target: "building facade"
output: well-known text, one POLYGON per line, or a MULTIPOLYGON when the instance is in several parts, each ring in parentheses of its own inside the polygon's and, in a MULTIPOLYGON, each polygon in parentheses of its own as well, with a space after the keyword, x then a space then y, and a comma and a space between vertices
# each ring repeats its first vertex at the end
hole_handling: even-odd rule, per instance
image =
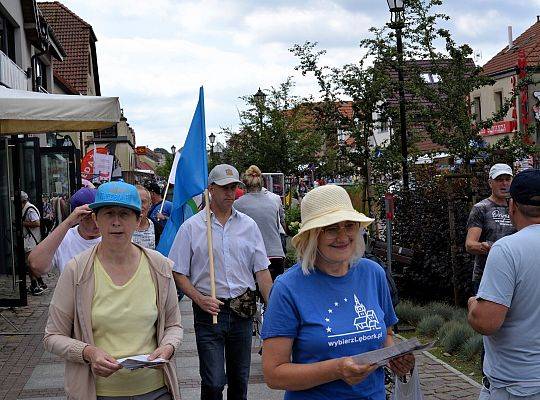
MULTIPOLYGON (((64 5, 57 1, 51 2, 39 2, 38 6, 47 20, 54 29, 68 56, 64 61, 53 61, 54 71, 54 87, 55 93, 60 93, 76 95, 101 96, 101 90, 96 47, 97 37, 92 26, 64 5)), ((135 162, 135 133, 123 114, 121 120, 117 125, 100 132, 75 132, 67 134, 71 140, 82 153, 84 158, 88 151, 93 151, 94 146, 99 147, 106 147, 109 153, 116 157, 112 177, 117 178, 121 177, 128 182, 134 182, 135 162)), ((54 139, 49 137, 49 141, 54 143, 54 139)))
POLYGON ((512 103, 510 109, 503 118, 496 120, 491 128, 482 130, 481 134, 486 142, 492 144, 505 137, 512 137, 517 131, 526 132, 529 127, 534 127, 534 133, 530 140, 537 143, 539 139, 538 132, 538 126, 540 119, 540 84, 534 82, 540 81, 540 74, 534 71, 540 63, 540 54, 537 50, 540 45, 540 17, 537 17, 537 21, 518 37, 514 40, 512 36, 512 28, 508 26, 508 44, 483 66, 483 73, 495 80, 494 85, 481 87, 471 93, 471 111, 478 123, 493 117, 512 96, 513 92, 518 92, 517 97, 512 103), (518 86, 520 79, 530 75, 533 82, 520 90, 518 86))
MULTIPOLYGON (((0 298, 0 306, 26 305, 26 268, 24 260, 24 254, 20 191, 26 191, 30 200, 42 213, 42 189, 41 156, 39 139, 20 131, 20 135, 0 136, 0 222, 0 298)), ((63 60, 66 55, 52 28, 44 18, 34 0, 0 0, 0 85, 9 89, 50 93, 53 89, 53 62, 63 60)))

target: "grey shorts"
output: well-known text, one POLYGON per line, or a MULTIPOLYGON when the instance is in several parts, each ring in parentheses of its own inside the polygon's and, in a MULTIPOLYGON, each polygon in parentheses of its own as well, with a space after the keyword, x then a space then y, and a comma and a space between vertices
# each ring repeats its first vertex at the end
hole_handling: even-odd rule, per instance
POLYGON ((479 400, 540 400, 540 394, 536 394, 531 396, 516 396, 510 393, 504 388, 494 388, 492 385, 489 389, 483 386, 479 396, 479 400))
POLYGON ((98 396, 96 400, 172 400, 172 397, 167 388, 165 386, 161 388, 148 393, 139 395, 131 396, 98 396))

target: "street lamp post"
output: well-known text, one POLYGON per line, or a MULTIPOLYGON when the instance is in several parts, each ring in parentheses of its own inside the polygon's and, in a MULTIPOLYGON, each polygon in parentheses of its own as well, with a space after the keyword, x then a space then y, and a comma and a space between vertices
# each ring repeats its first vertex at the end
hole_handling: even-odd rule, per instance
POLYGON ((216 136, 214 133, 210 133, 209 137, 210 145, 210 164, 214 163, 213 162, 214 147, 214 143, 216 138, 216 136))
POLYGON ((171 147, 171 151, 174 159, 174 157, 176 152, 176 148, 173 144, 171 147))
POLYGON ((403 0, 387 0, 388 5, 391 13, 391 22, 388 26, 396 31, 396 40, 398 63, 399 98, 400 124, 400 133, 402 164, 403 186, 406 191, 409 187, 409 175, 407 159, 408 159, 407 135, 405 101, 404 84, 403 63, 403 54, 402 31, 405 25, 404 14, 405 9, 403 0))
POLYGON ((344 151, 345 137, 346 135, 343 129, 338 129, 338 139, 339 149, 338 170, 339 175, 340 173, 340 178, 341 180, 342 169, 341 167, 344 160, 344 155, 345 149, 344 151))
POLYGON ((266 95, 259 87, 258 91, 253 95, 255 102, 256 105, 259 111, 260 113, 260 111, 264 105, 266 97, 266 95))
POLYGON ((258 91, 253 95, 258 114, 259 120, 258 145, 262 144, 260 143, 262 135, 263 127, 263 108, 265 104, 266 95, 259 87, 258 91))

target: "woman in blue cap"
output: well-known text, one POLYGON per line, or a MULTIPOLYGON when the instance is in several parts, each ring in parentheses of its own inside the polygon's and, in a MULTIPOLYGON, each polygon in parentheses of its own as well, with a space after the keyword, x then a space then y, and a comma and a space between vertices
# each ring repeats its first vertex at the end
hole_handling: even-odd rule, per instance
POLYGON ((141 213, 141 201, 136 187, 123 182, 111 182, 99 186, 94 203, 89 206, 93 212, 93 218, 102 235, 101 243, 78 255, 69 262, 59 279, 50 306, 44 341, 47 350, 66 359, 65 380, 65 390, 69 398, 84 399, 113 399, 125 398, 145 400, 180 399, 173 356, 181 341, 182 329, 170 261, 155 251, 146 249, 132 243, 132 236, 140 221, 141 213), (123 368, 116 359, 148 353, 150 359, 162 358, 169 361, 160 369, 144 368, 132 371, 123 368))

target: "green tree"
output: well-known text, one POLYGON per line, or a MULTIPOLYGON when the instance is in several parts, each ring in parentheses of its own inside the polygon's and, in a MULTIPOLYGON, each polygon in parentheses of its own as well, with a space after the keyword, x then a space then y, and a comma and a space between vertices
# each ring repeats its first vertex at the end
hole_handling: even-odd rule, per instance
POLYGON ((287 175, 296 174, 303 169, 310 163, 316 161, 316 155, 321 149, 321 140, 311 126, 310 116, 302 106, 298 98, 292 95, 291 91, 294 86, 292 79, 289 78, 277 88, 272 87, 268 92, 264 104, 258 104, 253 96, 246 96, 242 97, 247 106, 246 110, 240 112, 240 126, 238 132, 226 127, 222 132, 227 137, 226 148, 223 156, 224 160, 236 166, 240 170, 245 169, 255 163, 263 172, 282 172, 287 175))
POLYGON ((168 179, 172 167, 173 161, 173 156, 168 154, 166 154, 165 159, 165 163, 156 167, 155 170, 156 175, 157 175, 165 179, 168 179))

